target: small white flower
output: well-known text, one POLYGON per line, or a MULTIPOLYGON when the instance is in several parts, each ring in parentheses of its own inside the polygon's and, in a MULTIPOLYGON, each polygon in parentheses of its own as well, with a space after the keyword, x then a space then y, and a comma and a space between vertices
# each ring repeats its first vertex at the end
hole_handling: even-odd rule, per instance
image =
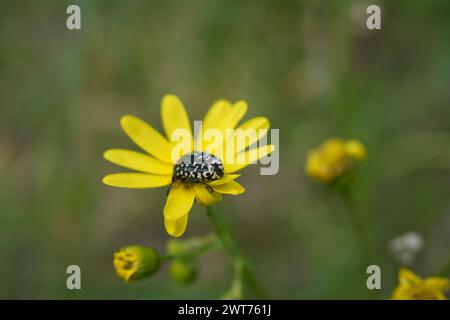
POLYGON ((406 265, 410 265, 414 262, 416 258, 418 253, 423 249, 424 245, 424 241, 422 236, 418 232, 411 231, 397 237, 391 240, 389 246, 390 250, 394 255, 397 260, 401 263, 406 265))

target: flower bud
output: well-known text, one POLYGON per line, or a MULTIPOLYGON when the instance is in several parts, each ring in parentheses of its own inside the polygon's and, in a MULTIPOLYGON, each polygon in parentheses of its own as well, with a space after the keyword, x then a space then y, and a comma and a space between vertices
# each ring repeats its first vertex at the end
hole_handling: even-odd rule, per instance
POLYGON ((197 276, 197 271, 194 260, 182 259, 175 259, 170 263, 169 272, 171 278, 180 284, 186 285, 194 282, 197 276))
POLYGON ((113 264, 118 276, 127 282, 141 279, 151 275, 158 271, 160 264, 160 258, 158 253, 153 248, 135 245, 122 248, 114 254, 114 259, 113 264))

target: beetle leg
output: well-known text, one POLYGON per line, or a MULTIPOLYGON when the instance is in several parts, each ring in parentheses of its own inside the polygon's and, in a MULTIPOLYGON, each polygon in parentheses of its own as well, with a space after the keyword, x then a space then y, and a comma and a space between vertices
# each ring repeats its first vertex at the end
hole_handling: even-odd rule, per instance
POLYGON ((213 193, 214 191, 214 190, 211 186, 204 182, 201 184, 203 184, 209 193, 213 193))
POLYGON ((172 178, 172 181, 167 190, 166 196, 168 196, 173 184, 174 184, 175 180, 176 179, 172 178))

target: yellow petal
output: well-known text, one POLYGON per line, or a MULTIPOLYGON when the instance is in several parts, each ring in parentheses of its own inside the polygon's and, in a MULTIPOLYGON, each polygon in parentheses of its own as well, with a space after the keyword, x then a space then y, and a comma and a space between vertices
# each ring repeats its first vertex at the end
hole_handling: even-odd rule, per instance
POLYGON ((256 130, 263 129, 269 129, 270 127, 270 123, 268 119, 264 117, 255 117, 245 122, 238 127, 240 129, 245 130, 252 129, 256 130))
POLYGON ((129 150, 121 149, 108 149, 103 155, 105 159, 113 163, 121 166, 127 168, 139 171, 148 173, 152 173, 160 175, 172 175, 173 170, 173 166, 165 163, 155 158, 145 154, 129 150))
POLYGON ((232 163, 224 162, 224 168, 226 173, 233 173, 240 170, 262 158, 270 154, 275 148, 274 144, 252 149, 244 152, 237 155, 232 163))
POLYGON ((210 108, 206 114, 203 120, 202 126, 204 132, 208 129, 221 127, 222 121, 227 117, 231 110, 232 106, 230 102, 222 99, 215 102, 210 108))
POLYGON ((172 177, 168 176, 164 176, 148 174, 140 173, 117 173, 108 175, 103 178, 103 183, 110 186, 126 188, 155 188, 170 185, 172 177))
POLYGON ((180 218, 189 212, 193 204, 195 192, 193 187, 182 183, 173 183, 167 198, 166 203, 164 209, 164 217, 172 220, 180 218))
POLYGON ((435 295, 436 300, 447 300, 447 298, 444 294, 440 292, 436 292, 435 295))
POLYGON ((334 163, 342 162, 344 158, 345 160, 346 153, 345 144, 343 140, 339 138, 330 138, 321 144, 321 146, 320 150, 323 157, 327 163, 332 164, 336 164, 334 163))
POLYGON ((247 121, 241 125, 236 129, 236 133, 241 129, 244 134, 244 140, 240 143, 244 146, 239 148, 240 144, 238 141, 235 141, 235 153, 241 152, 261 139, 267 134, 267 131, 270 127, 270 123, 268 119, 264 117, 256 117, 247 121), (251 131, 256 131, 256 134, 247 134, 251 131))
POLYGON ((211 186, 215 186, 223 184, 228 182, 234 180, 240 176, 240 174, 225 174, 224 177, 218 180, 215 180, 208 183, 211 186))
POLYGON ((166 231, 170 236, 175 237, 180 237, 185 232, 187 225, 189 213, 187 213, 182 216, 176 219, 166 218, 165 216, 164 220, 164 224, 166 231))
MULTIPOLYGON (((239 122, 243 117, 247 111, 248 107, 246 101, 239 101, 234 104, 230 110, 220 123, 218 129, 221 131, 223 139, 222 154, 218 157, 224 158, 227 153, 227 139, 232 138, 234 130, 239 122)), ((233 150, 230 150, 232 154, 236 153, 236 144, 233 150)))
POLYGON ((195 188, 195 196, 198 203, 205 206, 211 206, 221 201, 222 201, 223 198, 221 194, 217 192, 209 192, 213 190, 209 190, 206 186, 201 184, 197 184, 194 188, 195 188))
POLYGON ((444 292, 448 290, 449 288, 449 280, 445 278, 439 277, 428 277, 430 278, 426 278, 424 282, 426 287, 430 288, 437 291, 444 292))
MULTIPOLYGON (((215 129, 220 127, 219 125, 223 118, 227 115, 231 108, 231 103, 226 100, 218 100, 212 105, 206 114, 203 120, 202 125, 202 131, 203 133, 210 129, 215 129)), ((200 150, 204 150, 205 145, 199 146, 200 142, 207 143, 203 141, 203 135, 196 137, 196 148, 200 150)))
POLYGON ((230 106, 229 102, 221 99, 219 102, 215 103, 208 112, 203 123, 202 130, 202 142, 201 150, 207 151, 221 158, 223 158, 226 153, 226 141, 227 129, 234 129, 238 123, 245 114, 247 110, 247 103, 244 101, 239 101, 232 106, 230 106), (220 141, 207 141, 210 139, 204 139, 209 135, 208 130, 215 129, 220 135, 220 141))
POLYGON ((324 164, 324 162, 320 153, 320 152, 314 150, 309 152, 308 152, 305 166, 305 170, 308 175, 315 177, 319 176, 322 170, 322 168, 324 164))
POLYGON ((227 183, 215 186, 213 186, 214 190, 220 193, 226 194, 237 195, 243 193, 245 190, 238 182, 234 181, 229 181, 227 183))
POLYGON ((400 286, 396 287, 391 297, 392 300, 411 300, 410 294, 408 293, 409 289, 406 289, 399 285, 400 286))
POLYGON ((234 129, 239 122, 243 117, 247 111, 248 107, 247 103, 244 101, 237 101, 232 107, 229 111, 225 118, 224 117, 219 125, 220 130, 221 129, 234 129))
POLYGON ((411 271, 405 268, 401 268, 399 272, 399 284, 406 287, 414 286, 419 285, 422 281, 422 279, 411 271))
POLYGON ((364 159, 367 155, 367 151, 363 144, 359 141, 354 139, 345 142, 345 149, 347 154, 352 157, 358 160, 364 159))
POLYGON ((166 133, 168 139, 172 142, 172 134, 175 130, 180 129, 186 130, 192 138, 192 132, 190 122, 184 106, 178 97, 174 95, 165 95, 161 103, 161 113, 163 126, 166 133))
POLYGON ((130 115, 126 115, 121 118, 121 123, 122 127, 126 133, 137 145, 150 154, 163 161, 167 163, 173 163, 171 157, 171 153, 172 147, 168 140, 167 140, 157 131, 145 122, 138 118, 130 115))

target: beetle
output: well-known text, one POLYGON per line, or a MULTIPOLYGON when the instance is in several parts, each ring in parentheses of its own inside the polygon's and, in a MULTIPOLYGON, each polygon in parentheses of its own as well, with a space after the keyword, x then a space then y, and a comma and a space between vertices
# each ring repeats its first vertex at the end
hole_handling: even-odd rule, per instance
POLYGON ((224 167, 221 159, 208 152, 194 151, 186 154, 175 163, 172 179, 172 183, 168 191, 169 193, 172 184, 178 181, 189 183, 203 183, 211 194, 213 191, 212 187, 207 184, 207 182, 221 179, 224 175, 224 167))

